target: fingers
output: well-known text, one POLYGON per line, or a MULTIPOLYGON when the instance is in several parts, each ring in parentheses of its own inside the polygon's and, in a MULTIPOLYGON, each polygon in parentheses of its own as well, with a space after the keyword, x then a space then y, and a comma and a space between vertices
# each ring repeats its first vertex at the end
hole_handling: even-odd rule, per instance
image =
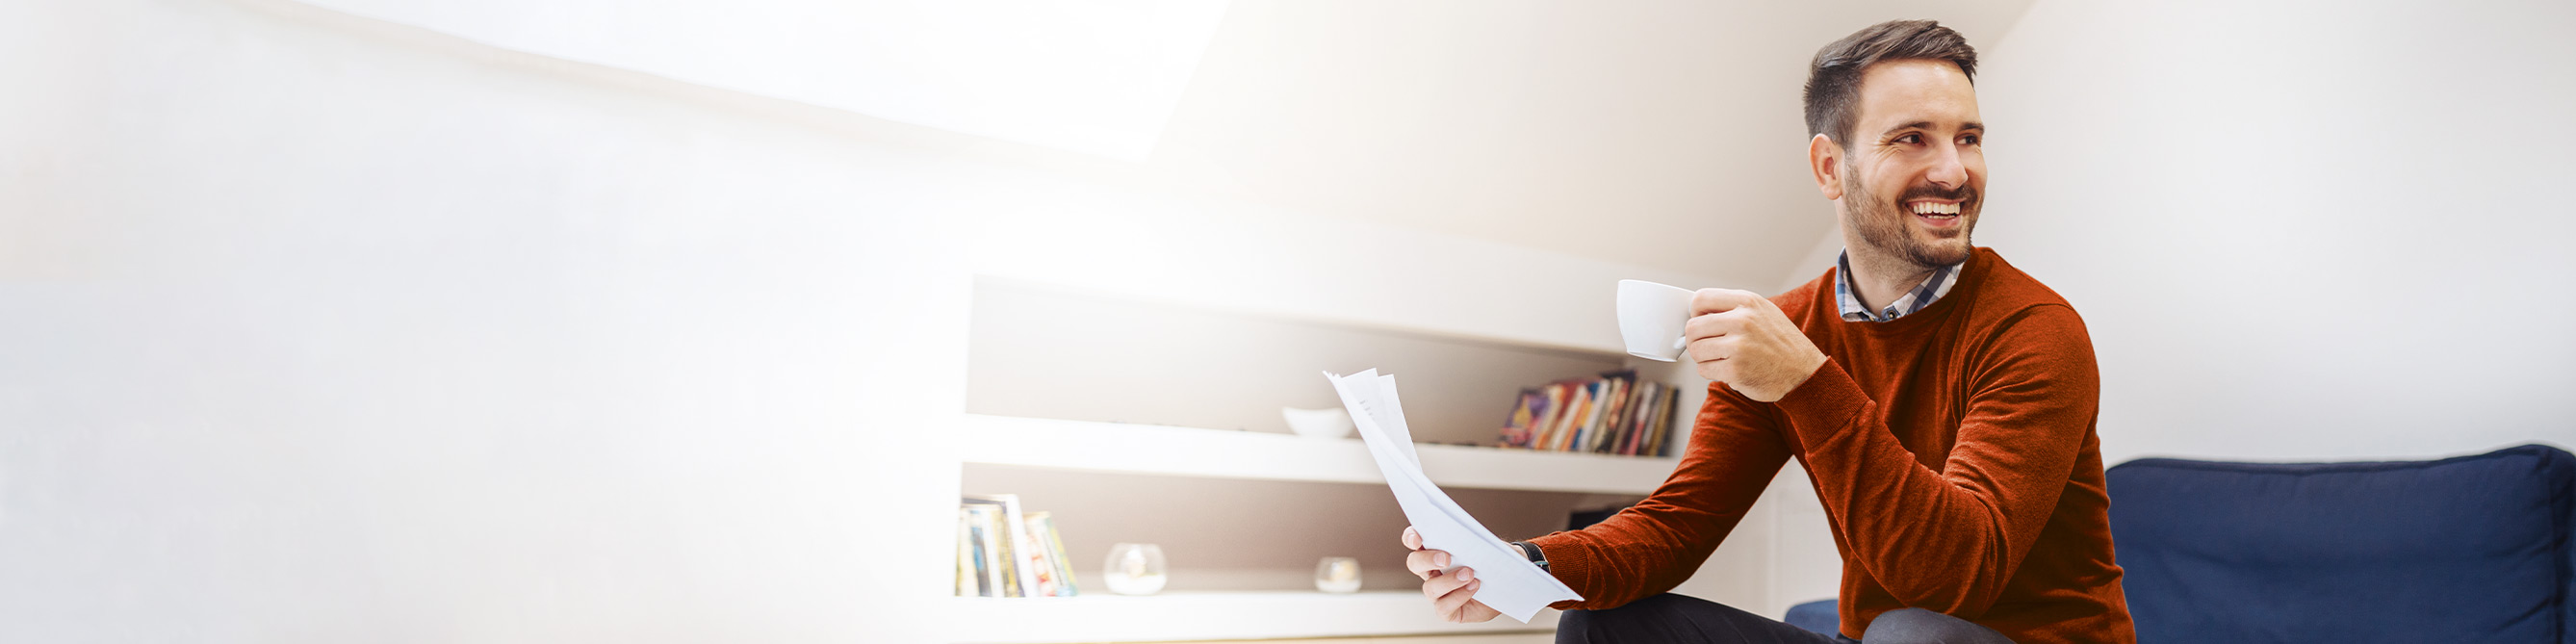
POLYGON ((1455 622, 1468 621, 1470 615, 1465 611, 1473 600, 1475 592, 1481 588, 1481 580, 1476 579, 1472 570, 1462 568, 1457 573, 1428 581, 1425 585, 1425 593, 1433 596, 1435 614, 1444 621, 1455 622))
POLYGON ((1424 594, 1436 601, 1441 598, 1450 594, 1463 586, 1468 586, 1477 579, 1470 568, 1460 568, 1456 574, 1436 575, 1425 580, 1422 589, 1424 594))
POLYGON ((1745 307, 1760 307, 1755 303, 1765 301, 1761 295, 1752 292, 1732 289, 1707 288, 1696 291, 1693 298, 1691 312, 1693 316, 1723 312, 1745 307))
POLYGON ((1422 549, 1422 542, 1419 534, 1412 526, 1407 526, 1403 531, 1399 540, 1410 550, 1418 550, 1422 549))
POLYGON ((1695 362, 1702 364, 1729 359, 1736 356, 1741 341, 1739 336, 1721 336, 1694 340, 1687 345, 1686 350, 1695 362))
POLYGON ((1695 362, 1695 370, 1700 377, 1713 382, 1736 383, 1738 365, 1742 361, 1734 359, 1738 348, 1733 337, 1725 337, 1694 342, 1686 350, 1695 362))
POLYGON ((1695 316, 1686 321, 1684 329, 1684 338, 1693 340, 1746 334, 1758 311, 1750 308, 1739 308, 1726 311, 1701 314, 1695 316))
POLYGON ((1424 549, 1409 553, 1406 560, 1408 569, 1419 577, 1429 579, 1451 565, 1451 555, 1445 551, 1424 549))

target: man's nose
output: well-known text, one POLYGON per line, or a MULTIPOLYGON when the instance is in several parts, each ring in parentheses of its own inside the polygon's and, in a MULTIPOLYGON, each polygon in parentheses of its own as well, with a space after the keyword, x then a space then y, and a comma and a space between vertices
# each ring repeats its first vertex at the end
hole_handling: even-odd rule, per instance
POLYGON ((1948 189, 1955 189, 1964 185, 1967 178, 1965 166, 1960 157, 1959 147, 1953 143, 1940 146, 1933 166, 1926 177, 1928 181, 1948 189))

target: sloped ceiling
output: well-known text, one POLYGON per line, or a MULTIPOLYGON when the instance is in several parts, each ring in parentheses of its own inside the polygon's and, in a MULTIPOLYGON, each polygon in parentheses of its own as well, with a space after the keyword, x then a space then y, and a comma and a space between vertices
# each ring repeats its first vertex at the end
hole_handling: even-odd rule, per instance
POLYGON ((636 5, 609 0, 300 0, 315 6, 438 31, 497 46, 957 132, 1096 155, 1108 175, 1138 176, 1163 186, 1275 204, 1306 215, 1365 220, 1700 275, 1721 283, 1768 290, 1806 267, 1833 224, 1805 171, 1799 95, 1808 61, 1821 45, 1874 22, 1931 17, 1960 30, 1982 48, 2001 39, 2033 0, 1894 2, 1418 0, 1030 0, 968 5, 917 0, 754 0, 636 5))
POLYGON ((1800 95, 1807 63, 1821 45, 1870 24, 1897 18, 1937 18, 1983 47, 2000 39, 2031 2, 1569 2, 1236 0, 1229 9, 1148 164, 1195 183, 1317 214, 1382 222, 1676 270, 1769 288, 1799 265, 1831 227, 1830 209, 1805 174, 1800 95))

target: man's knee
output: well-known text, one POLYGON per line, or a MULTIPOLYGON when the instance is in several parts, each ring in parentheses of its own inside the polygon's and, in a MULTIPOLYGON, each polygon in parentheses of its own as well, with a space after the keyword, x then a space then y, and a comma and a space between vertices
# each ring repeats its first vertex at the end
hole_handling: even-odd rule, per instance
POLYGON ((1615 608, 1599 610, 1570 610, 1562 612, 1557 627, 1557 644, 1586 644, 1636 641, 1639 633, 1666 629, 1681 618, 1677 615, 1682 603, 1696 600, 1679 595, 1663 594, 1640 599, 1615 608))
POLYGON ((1683 595, 1666 593, 1637 600, 1613 609, 1565 611, 1560 618, 1556 641, 1560 644, 1642 644, 1665 643, 1724 644, 1743 642, 1803 641, 1812 635, 1788 625, 1770 620, 1725 605, 1683 595), (1795 633, 1797 637, 1783 638, 1782 633, 1795 633))
POLYGON ((1949 615, 1918 608, 1906 608, 1881 614, 1868 625, 1861 641, 1865 644, 2011 644, 2009 640, 1995 631, 1949 615))

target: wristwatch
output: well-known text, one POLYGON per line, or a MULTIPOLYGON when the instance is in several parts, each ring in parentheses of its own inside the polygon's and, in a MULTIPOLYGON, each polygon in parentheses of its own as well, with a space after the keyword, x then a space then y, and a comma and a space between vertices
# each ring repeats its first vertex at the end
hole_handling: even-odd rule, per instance
POLYGON ((1546 571, 1549 567, 1549 563, 1546 559, 1541 548, 1531 543, 1524 541, 1509 542, 1522 551, 1527 559, 1541 569, 1546 571))

